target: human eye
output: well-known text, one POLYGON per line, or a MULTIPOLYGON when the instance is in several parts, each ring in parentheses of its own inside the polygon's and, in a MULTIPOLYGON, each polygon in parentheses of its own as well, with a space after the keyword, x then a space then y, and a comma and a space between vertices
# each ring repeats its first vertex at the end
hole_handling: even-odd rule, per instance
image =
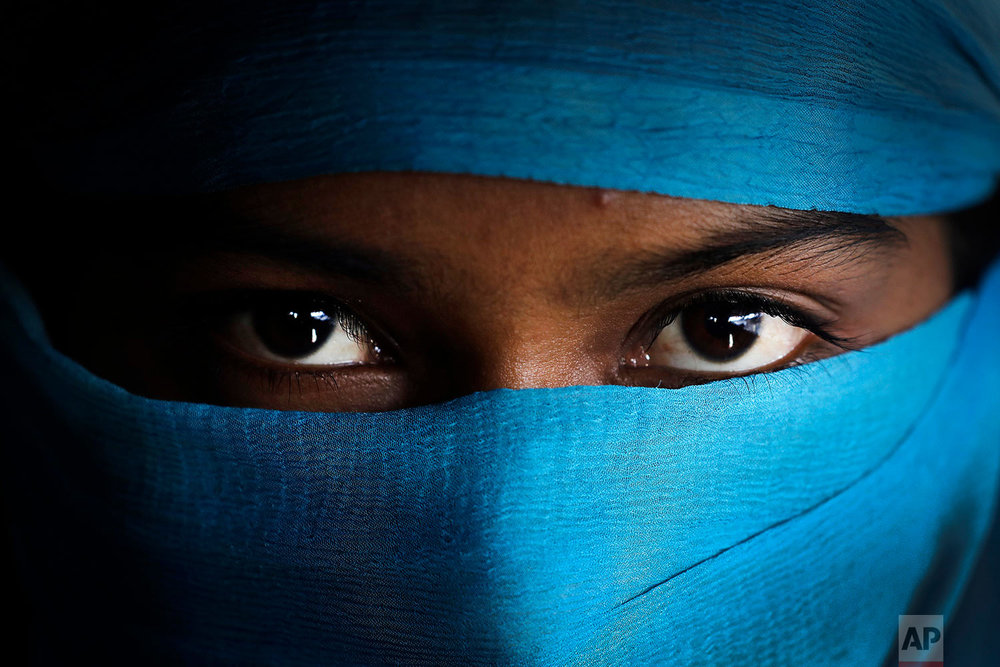
POLYGON ((841 341, 827 331, 825 322, 777 298, 743 290, 720 290, 698 294, 683 301, 654 318, 653 337, 632 365, 676 373, 680 377, 669 384, 680 386, 726 377, 774 370, 828 356, 844 348, 841 341))
POLYGON ((358 316, 335 300, 321 295, 293 292, 279 292, 244 296, 225 316, 217 334, 220 341, 246 356, 273 365, 284 365, 302 371, 319 368, 337 368, 384 363, 389 357, 358 316))
POLYGON ((408 401, 413 388, 395 340, 382 325, 389 317, 368 299, 342 287, 317 285, 318 289, 290 287, 232 286, 217 284, 204 289, 182 290, 166 297, 163 308, 153 312, 154 321, 138 323, 144 327, 123 340, 139 351, 134 358, 158 384, 133 384, 137 393, 163 398, 232 406, 317 411, 376 411, 396 408, 408 401))

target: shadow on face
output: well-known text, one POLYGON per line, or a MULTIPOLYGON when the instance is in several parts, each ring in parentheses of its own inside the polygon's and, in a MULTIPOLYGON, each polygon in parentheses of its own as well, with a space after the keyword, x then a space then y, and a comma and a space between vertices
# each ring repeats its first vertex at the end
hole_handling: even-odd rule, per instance
POLYGON ((944 218, 895 218, 781 209, 465 175, 374 173, 328 176, 169 201, 86 202, 102 211, 106 224, 92 232, 80 229, 47 248, 47 270, 28 271, 56 345, 95 372, 137 393, 159 398, 245 406, 326 411, 383 410, 432 402, 487 389, 616 384, 669 388, 802 364, 875 343, 924 319, 948 299, 953 287, 944 218))

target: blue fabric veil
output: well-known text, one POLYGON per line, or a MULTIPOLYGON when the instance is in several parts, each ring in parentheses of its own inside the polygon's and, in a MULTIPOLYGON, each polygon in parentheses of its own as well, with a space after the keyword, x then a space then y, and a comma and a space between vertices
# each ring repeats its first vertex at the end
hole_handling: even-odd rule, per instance
MULTIPOLYGON (((3 383, 5 485, 25 586, 43 603, 38 615, 83 653, 129 651, 159 659, 235 663, 581 663, 604 662, 873 664, 893 654, 898 614, 951 614, 996 507, 1000 472, 1000 270, 994 268, 976 293, 963 293, 929 320, 873 348, 781 372, 675 390, 595 387, 488 391, 438 405, 374 414, 318 414, 231 408, 140 398, 92 375, 53 349, 30 303, 9 278, 0 303, 4 362, 14 381, 3 383)), ((419 170, 516 177, 735 202, 894 215, 955 210, 985 198, 1000 172, 1000 7, 994 2, 683 2, 336 2, 179 5, 161 10, 163 26, 127 64, 78 81, 87 105, 42 104, 31 133, 35 160, 50 178, 68 188, 101 193, 188 193, 344 171, 419 170)))
POLYGON ((896 215, 928 213, 965 207, 988 194, 1000 169, 1000 9, 994 1, 832 3, 827 0, 613 1, 367 0, 360 2, 223 2, 168 5, 156 19, 170 26, 127 52, 100 52, 104 61, 79 63, 79 69, 102 67, 99 75, 73 80, 82 102, 68 105, 62 98, 40 111, 35 150, 40 164, 68 187, 101 192, 191 192, 346 171, 419 170, 515 177, 751 204, 896 215))
POLYGON ((653 663, 874 664, 892 649, 898 613, 950 614, 994 509, 1000 475, 1000 372, 1000 349, 993 342, 1000 323, 1000 271, 994 271, 978 299, 962 296, 929 321, 874 348, 771 374, 671 391, 620 387, 496 390, 438 405, 383 413, 318 414, 229 408, 140 398, 95 377, 48 346, 39 322, 24 300, 7 294, 3 362, 15 381, 3 383, 9 437, 4 459, 5 486, 13 500, 27 586, 45 605, 41 616, 74 653, 233 664, 653 663))

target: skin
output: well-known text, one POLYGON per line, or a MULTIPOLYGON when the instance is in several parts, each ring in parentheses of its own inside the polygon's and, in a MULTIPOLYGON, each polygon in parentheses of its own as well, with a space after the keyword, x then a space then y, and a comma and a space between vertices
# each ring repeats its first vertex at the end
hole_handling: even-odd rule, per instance
POLYGON ((172 227, 163 221, 159 242, 142 251, 109 255, 105 269, 71 287, 71 299, 42 301, 56 344, 96 372, 140 394, 159 398, 283 409, 324 410, 383 410, 429 403, 489 389, 612 384, 675 387, 714 380, 734 374, 671 369, 661 358, 644 358, 666 311, 698 293, 725 288, 765 294, 822 321, 836 344, 810 333, 786 356, 752 372, 777 370, 874 344, 923 320, 950 298, 952 286, 944 219, 934 217, 890 219, 895 236, 863 245, 820 239, 746 255, 685 276, 671 276, 669 257, 705 247, 729 231, 755 229, 768 208, 477 176, 406 173, 334 175, 287 183, 255 185, 184 204, 172 227), (228 295, 277 291, 306 292, 328 296, 355 312, 383 349, 383 356, 361 365, 314 368, 262 358, 233 327, 240 307, 227 302, 228 295), (660 273, 622 268, 659 255, 660 273), (359 268, 342 260, 342 248, 373 261, 359 268), (213 305, 192 316, 186 304, 207 300, 213 305), (211 225, 201 220, 205 210, 213 211, 211 225))

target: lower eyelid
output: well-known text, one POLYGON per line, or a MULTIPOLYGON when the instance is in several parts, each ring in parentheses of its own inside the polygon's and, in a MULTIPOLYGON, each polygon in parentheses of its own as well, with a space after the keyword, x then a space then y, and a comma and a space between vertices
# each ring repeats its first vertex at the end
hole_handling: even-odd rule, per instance
POLYGON ((392 365, 364 364, 336 366, 295 366, 264 361, 251 356, 227 343, 218 343, 219 350, 215 372, 220 386, 219 392, 231 397, 240 396, 241 400, 232 400, 233 405, 252 405, 258 407, 268 407, 272 405, 271 396, 333 395, 329 400, 335 403, 303 408, 304 409, 340 410, 338 403, 345 399, 358 400, 356 394, 372 387, 377 387, 381 398, 386 400, 394 392, 386 390, 399 384, 394 378, 399 378, 399 369, 392 365))
POLYGON ((245 345, 241 345, 234 342, 233 337, 222 331, 212 334, 213 346, 223 355, 236 361, 242 366, 274 372, 297 372, 302 373, 341 372, 350 368, 375 366, 377 364, 367 363, 319 364, 300 363, 264 352, 251 350, 245 345))
POLYGON ((276 312, 259 311, 253 306, 240 308, 227 315, 216 316, 210 324, 215 339, 221 344, 266 363, 296 368, 313 367, 338 367, 381 362, 380 347, 369 337, 366 325, 353 315, 328 304, 312 306, 300 304, 287 310, 301 313, 293 320, 280 316, 276 321, 273 316, 286 311, 279 307, 276 312), (304 342, 307 346, 300 355, 289 350, 287 355, 274 350, 274 346, 295 348, 304 342), (266 336, 257 317, 264 317, 271 330, 266 336), (314 348, 310 350, 308 339, 301 339, 302 334, 308 335, 311 330, 314 348), (266 340, 268 336, 278 336, 270 344, 266 340), (321 339, 316 338, 319 329, 321 339))
MULTIPOLYGON (((396 371, 383 366, 395 364, 390 358, 387 364, 355 364, 325 365, 297 364, 293 361, 276 358, 265 359, 241 349, 223 336, 216 335, 215 340, 217 347, 222 348, 228 361, 224 362, 234 372, 245 377, 254 377, 253 384, 270 394, 303 393, 312 394, 334 392, 343 393, 360 384, 370 385, 391 376, 400 377, 396 371)), ((726 372, 698 371, 687 369, 649 368, 645 369, 629 368, 622 377, 623 383, 650 386, 676 387, 710 382, 742 375, 770 372, 791 366, 800 365, 831 356, 840 351, 813 334, 807 334, 796 350, 794 357, 746 371, 726 372)), ((359 319, 354 323, 367 332, 370 328, 359 319)))
POLYGON ((674 389, 713 382, 776 372, 787 369, 805 366, 844 353, 843 349, 827 342, 810 333, 793 356, 748 372, 710 372, 652 366, 634 367, 623 368, 622 382, 628 385, 674 389))

